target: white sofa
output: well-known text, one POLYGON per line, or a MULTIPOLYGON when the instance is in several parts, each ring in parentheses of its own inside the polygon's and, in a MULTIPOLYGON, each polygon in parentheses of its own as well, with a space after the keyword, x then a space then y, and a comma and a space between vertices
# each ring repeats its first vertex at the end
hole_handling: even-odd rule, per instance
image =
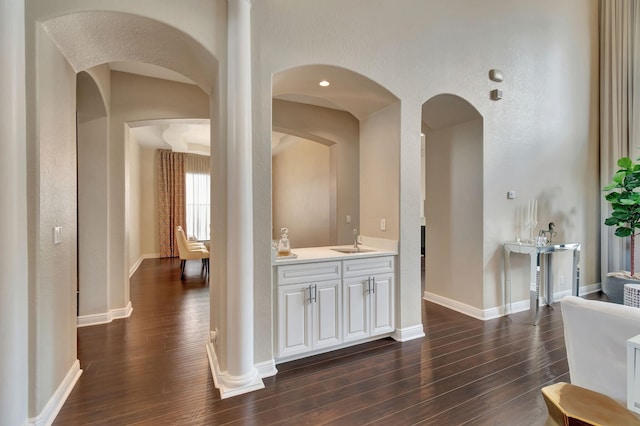
POLYGON ((583 299, 573 296, 565 296, 561 302, 566 347, 571 383, 609 396, 624 406, 627 407, 627 340, 640 334, 640 308, 631 307, 607 302, 583 299))

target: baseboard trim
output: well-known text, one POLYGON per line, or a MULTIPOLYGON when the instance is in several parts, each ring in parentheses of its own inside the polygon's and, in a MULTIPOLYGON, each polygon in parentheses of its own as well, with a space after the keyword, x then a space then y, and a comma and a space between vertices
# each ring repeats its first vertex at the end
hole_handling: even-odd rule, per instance
POLYGON ((151 259, 160 258, 160 253, 153 253, 149 254, 144 254, 139 257, 135 263, 131 267, 129 271, 129 278, 131 278, 145 259, 151 259))
POLYGON ((422 324, 413 326, 400 329, 396 329, 395 332, 390 335, 395 340, 400 342, 404 342, 415 339, 425 337, 424 329, 422 324))
POLYGON ((276 367, 275 361, 276 360, 272 359, 267 361, 262 362, 255 365, 261 378, 270 377, 276 375, 278 371, 276 367))
POLYGON ((234 381, 233 378, 230 378, 227 372, 220 371, 220 368, 215 351, 215 348, 212 342, 209 342, 206 347, 211 371, 215 387, 219 390, 221 399, 224 399, 262 389, 265 387, 261 377, 257 370, 255 376, 250 379, 241 385, 228 383, 234 381))
POLYGON ((137 261, 130 267, 129 274, 129 278, 131 278, 137 270, 138 268, 141 264, 144 259, 143 256, 142 256, 137 259, 137 261))
POLYGON ((47 426, 52 424, 78 380, 83 371, 80 368, 79 360, 76 359, 67 374, 45 406, 40 414, 33 418, 28 418, 26 425, 29 426, 47 426))
POLYGON ((104 313, 81 316, 77 316, 77 327, 83 327, 104 324, 112 322, 115 319, 121 319, 130 317, 133 310, 130 300, 126 307, 122 308, 113 309, 108 312, 104 313))
POLYGON ((496 318, 507 313, 503 311, 501 315, 499 313, 505 309, 501 308, 498 308, 486 310, 482 310, 460 302, 425 291, 423 298, 428 301, 435 303, 479 320, 486 320, 496 318))
MULTIPOLYGON (((423 297, 426 300, 483 321, 493 319, 512 313, 516 313, 530 310, 530 303, 529 299, 512 302, 509 310, 509 306, 501 306, 482 310, 448 298, 425 291, 423 297)), ((601 290, 601 283, 594 284, 580 287, 579 292, 580 296, 590 294, 601 290)), ((560 292, 555 292, 553 297, 555 301, 559 301, 564 297, 571 294, 571 289, 560 292)))

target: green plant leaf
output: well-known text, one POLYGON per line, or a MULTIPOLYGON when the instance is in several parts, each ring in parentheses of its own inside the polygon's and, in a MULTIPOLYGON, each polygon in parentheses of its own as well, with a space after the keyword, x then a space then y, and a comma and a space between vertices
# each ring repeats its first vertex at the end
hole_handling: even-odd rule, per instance
POLYGON ((608 226, 617 226, 621 221, 614 217, 610 217, 606 219, 605 220, 604 224, 608 226))
POLYGON ((624 227, 620 227, 615 230, 615 235, 619 237, 628 237, 632 235, 633 234, 633 230, 630 228, 624 227))
POLYGON ((631 169, 633 166, 633 161, 628 157, 623 157, 618 160, 617 164, 620 168, 631 169))
POLYGON ((627 174, 626 171, 622 170, 618 170, 614 175, 612 179, 613 181, 614 182, 621 185, 624 179, 627 174))
POLYGON ((620 193, 616 192, 612 192, 607 194, 606 193, 605 198, 606 200, 611 202, 616 201, 620 198, 620 193))
POLYGON ((628 212, 624 211, 614 211, 611 217, 616 219, 621 222, 627 222, 631 216, 628 212))

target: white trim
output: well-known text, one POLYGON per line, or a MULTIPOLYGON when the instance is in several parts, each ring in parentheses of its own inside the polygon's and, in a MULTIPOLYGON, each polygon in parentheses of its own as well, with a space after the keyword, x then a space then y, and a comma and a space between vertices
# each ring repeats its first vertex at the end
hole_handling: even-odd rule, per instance
POLYGON ((39 415, 35 417, 29 418, 25 424, 27 426, 48 426, 52 424, 78 380, 83 371, 80 368, 79 360, 76 359, 67 374, 45 406, 39 415))
POLYGON ((274 376, 276 375, 278 371, 276 367, 275 361, 276 360, 272 359, 270 360, 255 364, 256 369, 257 369, 259 374, 262 378, 274 376))
POLYGON ((160 258, 160 253, 152 253, 148 254, 142 254, 134 264, 134 265, 130 267, 129 273, 129 277, 130 279, 137 270, 143 261, 143 260, 147 259, 151 259, 160 258))
POLYGON ((496 318, 501 315, 491 316, 495 314, 492 309, 485 311, 457 301, 425 291, 423 298, 428 301, 435 303, 477 319, 484 320, 496 318))
POLYGON ((394 333, 390 336, 395 340, 400 342, 404 342, 415 339, 425 337, 424 329, 422 324, 417 325, 400 329, 396 329, 394 333))
POLYGON ((132 305, 130 300, 126 307, 122 308, 113 309, 108 312, 104 313, 94 314, 82 316, 77 316, 77 327, 81 327, 90 326, 109 323, 116 319, 121 319, 130 317, 133 310, 132 305))
MULTIPOLYGON (((506 315, 510 311, 505 307, 500 306, 483 310, 476 308, 454 300, 425 291, 423 297, 426 300, 456 311, 480 320, 488 320, 497 318, 506 315)), ((511 304, 511 313, 516 313, 529 310, 531 301, 527 300, 516 301, 511 304)), ((601 283, 594 284, 580 287, 579 292, 580 296, 590 294, 601 290, 601 283)), ((566 296, 572 294, 571 289, 553 293, 555 303, 566 296)))
POLYGON ((131 278, 137 270, 140 265, 144 259, 142 256, 137 259, 137 261, 130 267, 129 274, 129 278, 131 278))
POLYGON ((227 398, 247 393, 264 388, 265 386, 259 373, 250 381, 248 383, 241 386, 229 386, 228 383, 234 379, 226 372, 221 371, 215 352, 215 348, 212 342, 209 342, 206 347, 211 371, 215 387, 219 390, 221 399, 227 398))

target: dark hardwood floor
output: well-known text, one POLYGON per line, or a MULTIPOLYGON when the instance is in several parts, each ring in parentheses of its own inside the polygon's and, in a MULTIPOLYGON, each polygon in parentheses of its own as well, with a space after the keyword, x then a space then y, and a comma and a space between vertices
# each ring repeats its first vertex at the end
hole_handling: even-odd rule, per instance
POLYGON ((130 319, 78 329, 78 353, 83 373, 56 420, 55 425, 198 425, 329 424, 346 425, 362 424, 507 425, 544 425, 547 413, 540 391, 544 385, 569 380, 559 303, 544 309, 538 326, 531 326, 526 312, 485 322, 474 319, 423 300, 423 322, 427 337, 403 343, 385 339, 313 357, 278 365, 279 374, 264 380, 266 389, 221 401, 211 379, 205 347, 209 324, 208 287, 196 261, 188 262, 186 281, 179 280, 179 260, 144 260, 131 280, 131 298, 134 310, 130 319))

